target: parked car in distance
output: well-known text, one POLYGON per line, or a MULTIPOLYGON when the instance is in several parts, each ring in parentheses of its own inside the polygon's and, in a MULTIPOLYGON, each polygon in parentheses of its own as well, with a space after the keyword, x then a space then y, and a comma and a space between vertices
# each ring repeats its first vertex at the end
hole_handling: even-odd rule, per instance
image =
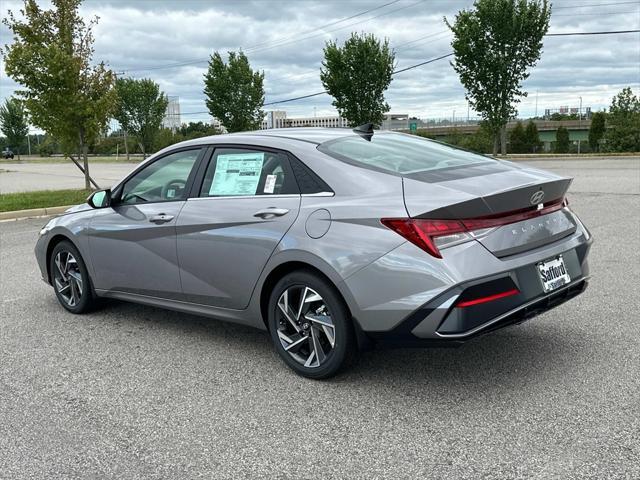
POLYGON ((8 148, 5 148, 2 152, 2 157, 5 159, 12 159, 14 158, 14 154, 13 151, 8 148))
POLYGON ((375 344, 406 346, 452 346, 542 313, 585 291, 589 275, 587 258, 592 240, 590 233, 570 209, 565 195, 572 179, 520 164, 493 159, 412 135, 373 130, 371 124, 354 129, 292 128, 213 136, 180 143, 153 155, 113 188, 92 193, 87 202, 46 223, 34 249, 43 279, 52 285, 61 306, 73 313, 88 312, 100 296, 209 316, 267 330, 281 359, 297 373, 312 378, 329 378, 356 358, 359 350, 375 344))

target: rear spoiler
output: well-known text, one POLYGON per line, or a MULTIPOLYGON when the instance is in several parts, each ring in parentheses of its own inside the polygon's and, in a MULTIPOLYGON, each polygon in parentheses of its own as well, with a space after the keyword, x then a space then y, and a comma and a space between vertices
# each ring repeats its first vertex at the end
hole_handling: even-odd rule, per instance
POLYGON ((563 199, 572 181, 571 177, 528 185, 516 188, 470 199, 438 208, 416 215, 412 215, 413 218, 444 219, 465 219, 481 217, 534 207, 540 204, 546 205, 563 199))

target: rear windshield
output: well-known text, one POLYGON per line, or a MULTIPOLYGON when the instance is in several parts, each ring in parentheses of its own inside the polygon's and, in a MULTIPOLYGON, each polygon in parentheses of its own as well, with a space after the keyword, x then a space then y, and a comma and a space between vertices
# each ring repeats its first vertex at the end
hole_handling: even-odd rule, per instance
POLYGON ((402 175, 408 175, 421 172, 434 171, 449 168, 471 166, 484 163, 498 163, 490 158, 452 147, 417 136, 394 133, 383 133, 375 132, 369 139, 358 135, 340 138, 323 143, 318 146, 318 150, 340 160, 361 166, 402 175))

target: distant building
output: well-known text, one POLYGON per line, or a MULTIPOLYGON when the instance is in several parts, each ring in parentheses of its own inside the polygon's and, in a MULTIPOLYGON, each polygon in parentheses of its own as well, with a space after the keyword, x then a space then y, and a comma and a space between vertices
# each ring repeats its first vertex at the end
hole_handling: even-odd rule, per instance
POLYGON ((164 117, 161 126, 165 128, 171 129, 174 132, 181 127, 180 105, 178 96, 168 96, 168 102, 164 117))
MULTIPOLYGON (((337 115, 325 116, 299 117, 287 117, 286 111, 277 110, 279 111, 268 111, 265 119, 262 124, 262 129, 302 127, 348 128, 349 124, 347 120, 337 115)), ((405 130, 409 129, 410 118, 408 114, 393 114, 389 113, 384 115, 384 119, 380 127, 383 130, 405 130)), ((422 126, 422 122, 415 119, 418 123, 422 126)))
POLYGON ((262 129, 284 128, 286 120, 286 111, 268 111, 266 115, 266 120, 262 124, 262 129))
POLYGON ((335 128, 348 127, 347 120, 337 115, 333 116, 292 117, 290 118, 287 117, 286 111, 268 111, 266 117, 262 124, 262 129, 281 128, 304 127, 320 127, 335 128))

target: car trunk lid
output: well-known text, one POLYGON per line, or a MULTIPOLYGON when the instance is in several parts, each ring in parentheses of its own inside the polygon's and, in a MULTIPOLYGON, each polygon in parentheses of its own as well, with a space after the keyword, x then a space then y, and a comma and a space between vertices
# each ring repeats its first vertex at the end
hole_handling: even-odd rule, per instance
POLYGON ((430 174, 426 172, 416 175, 410 175, 403 178, 405 204, 410 218, 438 220, 468 220, 467 225, 483 224, 471 221, 476 219, 495 220, 487 222, 496 225, 484 231, 475 238, 498 257, 512 255, 550 243, 573 233, 576 227, 571 214, 560 206, 572 179, 530 168, 524 168, 507 162, 494 163, 463 169, 451 169, 430 174), (540 216, 534 212, 540 208, 540 216), (509 223, 500 226, 502 220, 509 223), (550 204, 558 207, 549 209, 550 204), (517 214, 523 214, 521 221, 517 214))

